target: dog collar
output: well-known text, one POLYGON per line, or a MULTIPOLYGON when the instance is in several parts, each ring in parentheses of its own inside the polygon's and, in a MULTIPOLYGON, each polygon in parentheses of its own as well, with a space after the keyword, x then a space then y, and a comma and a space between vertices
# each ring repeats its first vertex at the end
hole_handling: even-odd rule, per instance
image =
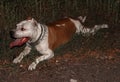
POLYGON ((43 40, 44 37, 47 29, 45 25, 40 24, 41 29, 41 33, 36 41, 34 42, 28 43, 32 46, 36 46, 35 45, 39 44, 40 41, 43 40))

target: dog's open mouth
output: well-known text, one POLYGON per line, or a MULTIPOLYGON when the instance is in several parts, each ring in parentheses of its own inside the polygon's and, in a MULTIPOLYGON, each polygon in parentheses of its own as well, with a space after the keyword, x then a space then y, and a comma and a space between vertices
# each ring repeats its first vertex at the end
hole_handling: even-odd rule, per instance
POLYGON ((21 46, 26 43, 29 39, 28 37, 22 37, 24 38, 17 39, 14 41, 10 43, 10 48, 12 48, 16 46, 21 46))

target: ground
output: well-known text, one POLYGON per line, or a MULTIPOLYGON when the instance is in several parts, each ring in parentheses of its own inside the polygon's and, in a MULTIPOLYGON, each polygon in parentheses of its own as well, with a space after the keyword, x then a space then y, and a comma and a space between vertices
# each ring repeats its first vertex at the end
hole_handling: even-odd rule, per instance
POLYGON ((115 25, 117 26, 110 26, 109 29, 102 29, 99 31, 94 35, 89 36, 75 35, 71 41, 70 42, 55 50, 55 57, 49 60, 39 63, 39 64, 36 69, 32 71, 28 71, 27 69, 29 64, 34 60, 34 58, 38 56, 38 53, 35 53, 33 49, 32 53, 29 56, 25 57, 21 63, 19 64, 12 64, 12 60, 21 52, 22 48, 20 49, 16 48, 11 50, 11 57, 3 57, 0 61, 0 82, 77 82, 120 82, 120 30, 119 25, 115 25), (33 54, 36 54, 34 57, 33 54), (14 56, 13 54, 14 52, 14 56))

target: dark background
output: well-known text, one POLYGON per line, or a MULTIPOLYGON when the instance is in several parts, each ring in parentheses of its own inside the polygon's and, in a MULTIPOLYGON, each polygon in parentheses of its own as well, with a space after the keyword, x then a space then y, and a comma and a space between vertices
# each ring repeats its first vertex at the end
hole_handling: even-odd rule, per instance
POLYGON ((1 44, 0 50, 0 54, 7 54, 9 51, 8 47, 9 39, 9 31, 13 28, 15 28, 17 23, 25 19, 29 16, 33 17, 38 21, 42 23, 46 23, 54 21, 58 19, 60 19, 66 17, 77 17, 81 15, 86 16, 88 16, 88 21, 86 21, 88 25, 93 24, 101 23, 113 24, 117 24, 119 23, 120 13, 120 1, 118 0, 0 0, 0 46, 1 44))
POLYGON ((70 79, 74 79, 78 81, 79 82, 120 82, 120 0, 0 0, 0 82, 70 82, 70 79), (79 16, 83 16, 87 16, 85 23, 86 26, 92 26, 96 24, 101 24, 105 23, 109 25, 109 29, 102 29, 97 33, 93 36, 85 37, 80 34, 81 35, 75 35, 72 40, 63 46, 55 50, 55 57, 47 61, 42 62, 38 65, 36 70, 32 71, 28 71, 27 68, 30 63, 37 57, 39 56, 39 52, 38 54, 34 49, 29 56, 24 58, 23 61, 19 64, 12 64, 13 59, 22 51, 25 45, 21 47, 16 47, 12 49, 9 48, 9 43, 13 40, 10 38, 9 31, 17 26, 16 25, 16 24, 30 16, 36 19, 38 22, 46 24, 65 17, 71 17, 75 18, 79 16))

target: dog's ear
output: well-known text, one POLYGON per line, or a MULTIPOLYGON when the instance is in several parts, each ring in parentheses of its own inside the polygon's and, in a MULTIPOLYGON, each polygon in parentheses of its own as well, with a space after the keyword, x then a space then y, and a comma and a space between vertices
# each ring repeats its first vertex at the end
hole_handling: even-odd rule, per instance
POLYGON ((38 23, 37 22, 37 21, 33 18, 31 19, 33 24, 34 24, 36 27, 38 23))
POLYGON ((34 26, 37 26, 37 22, 34 18, 30 17, 28 17, 27 20, 31 20, 34 26))

